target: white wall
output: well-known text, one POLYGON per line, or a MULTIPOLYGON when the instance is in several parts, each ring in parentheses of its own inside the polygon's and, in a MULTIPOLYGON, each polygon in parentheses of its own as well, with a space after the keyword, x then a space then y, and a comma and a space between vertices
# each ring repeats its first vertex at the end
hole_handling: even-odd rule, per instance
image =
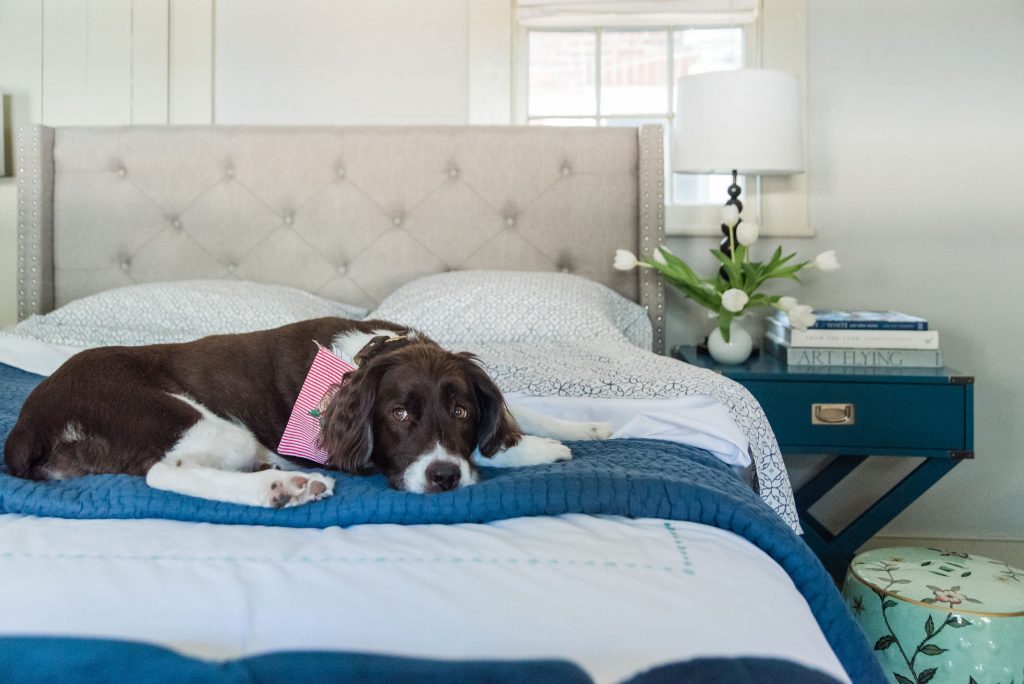
MULTIPOLYGON (((787 241, 787 246, 809 255, 830 247, 840 251, 844 270, 810 280, 800 294, 818 305, 906 309, 930 317, 941 331, 947 361, 977 376, 976 460, 960 466, 886 531, 905 537, 986 537, 1024 539, 1024 498, 1021 494, 1024 442, 1024 307, 1017 298, 1024 247, 1024 214, 1015 208, 1022 176, 1015 164, 1024 154, 1024 5, 1018 0, 861 0, 814 0, 809 3, 809 162, 810 217, 818 238, 787 241)), ((41 0, 0 0, 0 87, 7 90, 14 125, 30 119, 50 123, 206 122, 289 123, 464 123, 471 120, 472 83, 466 28, 481 0, 350 0, 346 2, 207 0, 47 0, 45 17, 41 0), (55 35, 70 57, 43 49, 43 29, 52 48, 55 35)), ((0 183, 0 325, 14 320, 14 190, 11 178, 0 183)), ((692 307, 676 300, 669 340, 674 343, 696 340, 707 324, 692 307)), ((700 260, 713 240, 672 238, 672 248, 700 260)))
POLYGON ((218 0, 216 10, 215 110, 217 123, 390 124, 467 124, 468 0, 384 0, 377 2, 329 2, 322 0, 218 0))

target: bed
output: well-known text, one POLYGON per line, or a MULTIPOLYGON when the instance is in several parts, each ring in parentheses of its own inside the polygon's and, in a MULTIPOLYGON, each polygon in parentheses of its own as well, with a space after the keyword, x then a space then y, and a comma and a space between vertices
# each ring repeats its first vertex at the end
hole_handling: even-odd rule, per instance
POLYGON ((824 570, 799 538, 791 491, 770 427, 753 398, 735 383, 655 353, 664 351, 665 291, 653 273, 614 271, 611 256, 618 247, 646 255, 663 240, 662 139, 660 127, 598 129, 523 127, 274 128, 232 127, 25 128, 18 133, 18 325, 0 335, 0 435, 4 439, 28 391, 72 353, 87 346, 183 340, 318 315, 377 316, 422 329, 448 346, 475 351, 512 402, 569 418, 610 420, 617 432, 607 443, 573 443, 570 463, 486 475, 482 484, 435 497, 389 492, 380 478, 342 478, 335 498, 285 511, 254 509, 148 490, 138 478, 100 475, 62 483, 31 483, 0 475, 0 672, 29 682, 53 666, 154 680, 198 672, 196 681, 275 680, 274 672, 334 672, 339 677, 393 681, 677 681, 681 679, 871 681, 881 677, 868 646, 824 570))

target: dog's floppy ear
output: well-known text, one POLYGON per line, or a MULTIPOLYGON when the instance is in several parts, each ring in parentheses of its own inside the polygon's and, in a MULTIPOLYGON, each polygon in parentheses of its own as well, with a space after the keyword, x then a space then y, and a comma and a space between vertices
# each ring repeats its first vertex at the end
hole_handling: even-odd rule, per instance
POLYGON ((374 470, 371 458, 374 444, 373 429, 373 410, 378 385, 383 372, 392 364, 377 362, 361 367, 347 375, 324 409, 321 419, 321 429, 316 442, 328 455, 327 465, 342 471, 355 474, 367 474, 374 470))
POLYGON ((457 354, 463 361, 473 385, 479 413, 477 436, 478 449, 483 456, 490 457, 499 451, 515 446, 521 440, 522 432, 507 408, 501 391, 477 362, 474 355, 467 353, 457 354))

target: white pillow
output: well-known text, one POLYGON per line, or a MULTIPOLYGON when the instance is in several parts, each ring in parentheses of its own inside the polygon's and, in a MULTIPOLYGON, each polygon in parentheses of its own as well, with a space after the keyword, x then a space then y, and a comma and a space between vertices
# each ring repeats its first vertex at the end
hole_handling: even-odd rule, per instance
POLYGON ((234 280, 195 280, 134 285, 109 290, 71 302, 48 314, 33 316, 5 331, 14 335, 42 340, 53 344, 81 347, 116 345, 135 345, 191 341, 212 334, 239 333, 272 328, 306 319, 330 316, 361 318, 365 316, 365 309, 322 298, 294 288, 234 280))
POLYGON ((601 284, 570 274, 543 272, 455 271, 414 280, 389 295, 373 313, 374 317, 418 329, 446 346, 470 342, 508 342, 622 338, 639 347, 650 350, 652 346, 652 328, 646 312, 642 307, 601 284))

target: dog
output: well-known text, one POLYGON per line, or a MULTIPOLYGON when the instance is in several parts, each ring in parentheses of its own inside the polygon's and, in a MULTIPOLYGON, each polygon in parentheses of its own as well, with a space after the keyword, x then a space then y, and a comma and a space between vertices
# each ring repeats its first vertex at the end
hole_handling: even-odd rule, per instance
POLYGON ((264 507, 292 507, 333 495, 335 479, 322 473, 298 472, 300 461, 275 453, 320 345, 355 361, 355 367, 322 401, 317 445, 325 454, 324 468, 354 474, 383 473, 393 489, 423 493, 446 492, 478 482, 477 464, 504 467, 550 463, 571 459, 571 451, 557 440, 602 439, 612 435, 608 424, 568 422, 521 410, 510 411, 499 389, 472 354, 448 352, 426 336, 388 322, 321 318, 260 332, 212 336, 188 343, 88 349, 72 357, 31 392, 5 445, 5 463, 11 475, 38 480, 58 480, 102 472, 144 475, 152 487, 203 498, 264 507))

